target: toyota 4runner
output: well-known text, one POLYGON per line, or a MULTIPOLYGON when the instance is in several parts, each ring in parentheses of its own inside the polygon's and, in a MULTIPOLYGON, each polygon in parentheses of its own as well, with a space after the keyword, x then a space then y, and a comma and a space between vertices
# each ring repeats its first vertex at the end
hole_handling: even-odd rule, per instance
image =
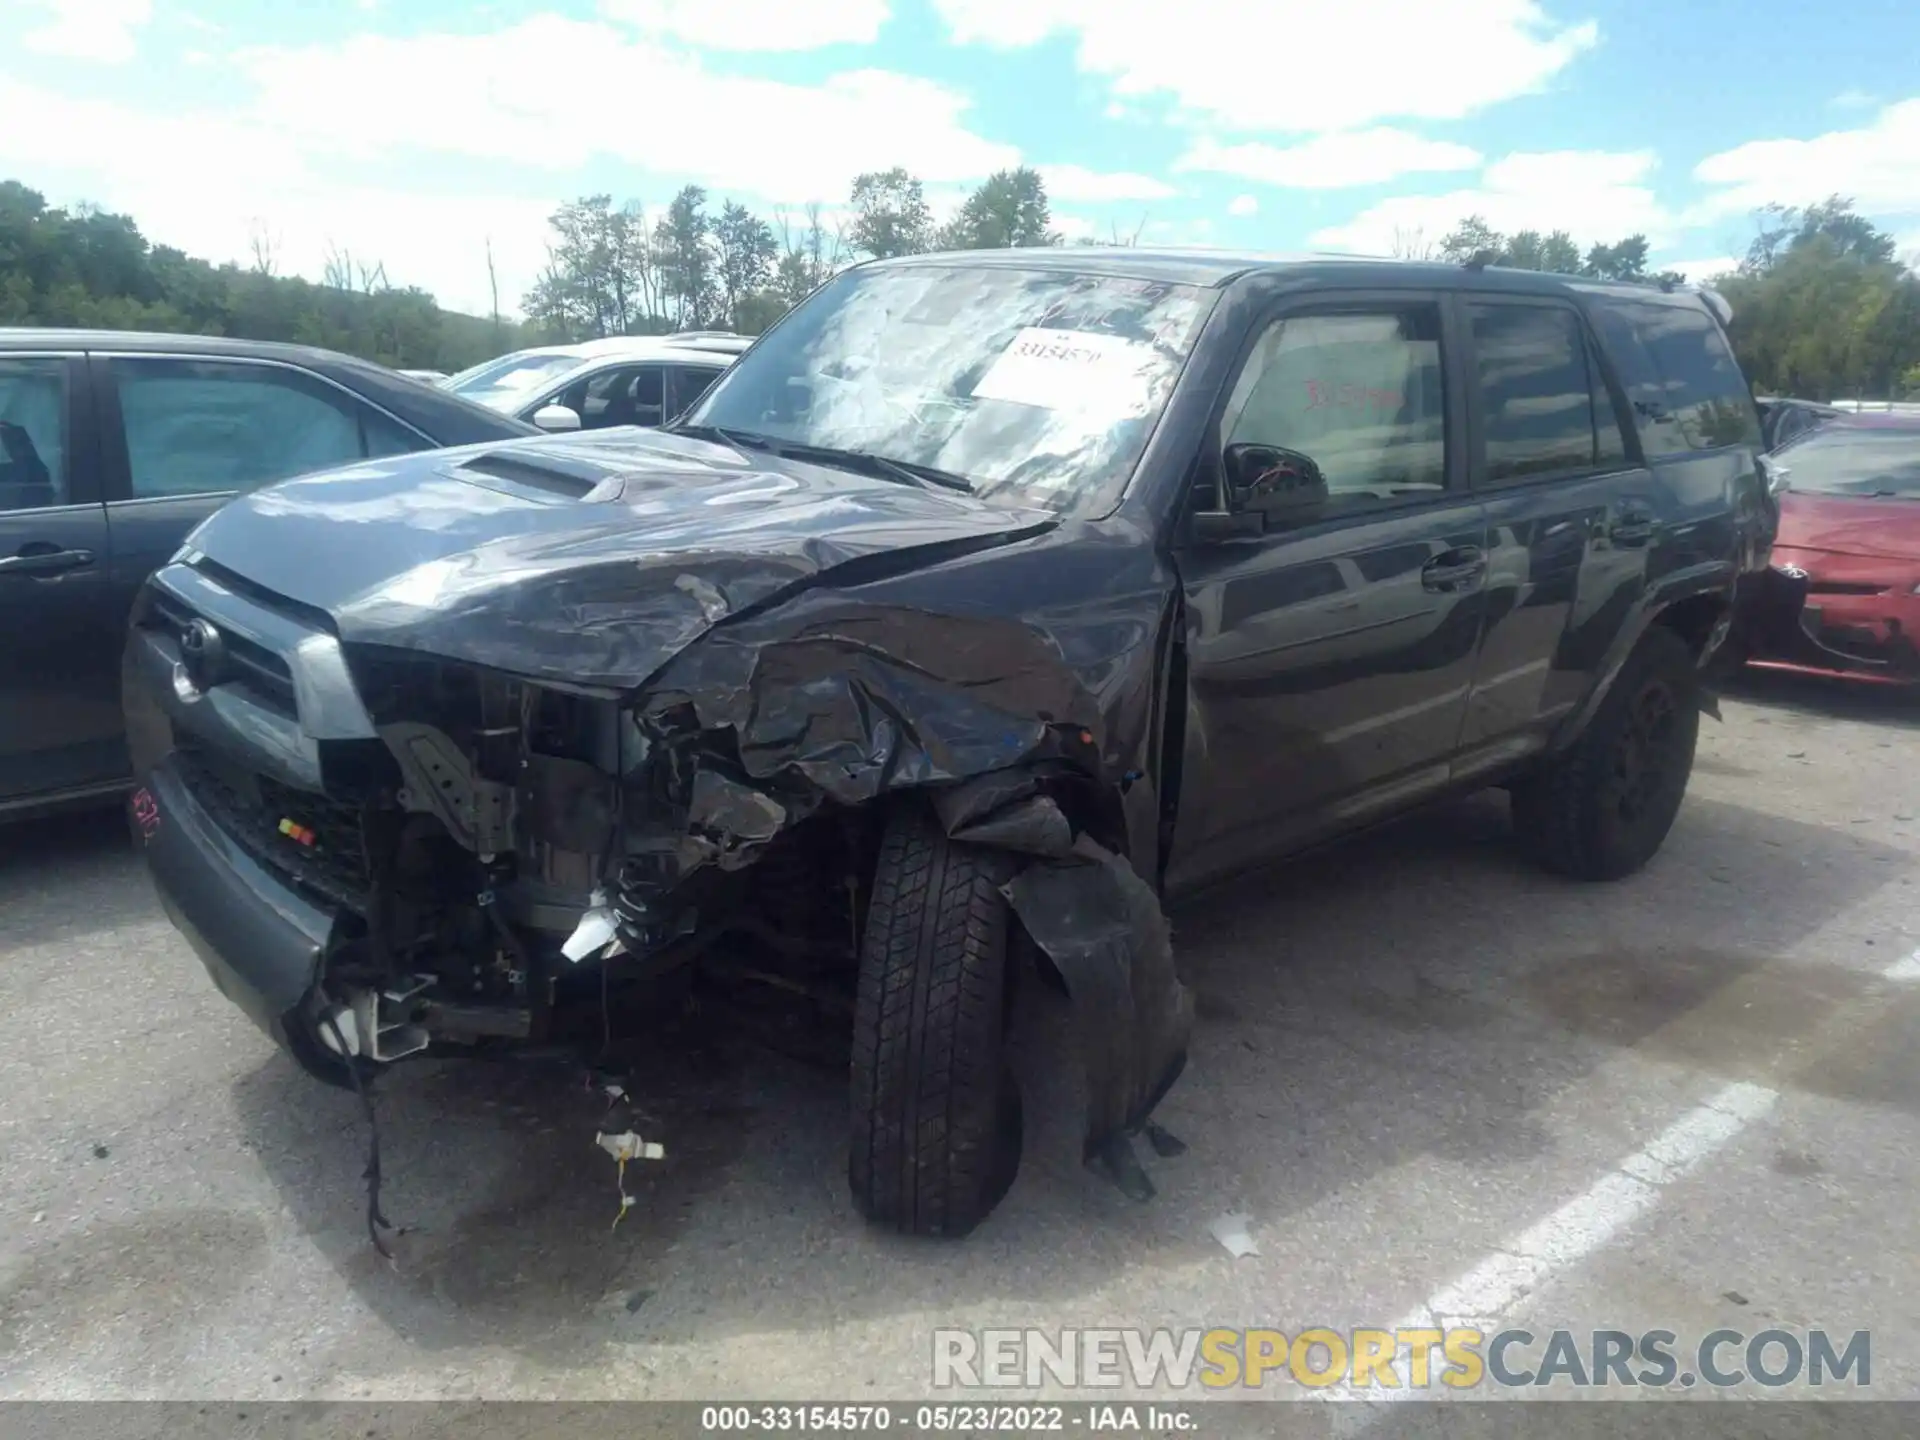
POLYGON ((852 1015, 850 1183, 865 1216, 915 1234, 966 1233, 1002 1196, 1019 1157, 1018 1095, 1002 1059, 1016 969, 1065 984, 1085 1039, 1086 1153, 1135 1194, 1151 1193, 1129 1145, 1184 1063, 1192 1010, 1171 958, 1162 900, 1453 792, 1504 785, 1527 850, 1564 875, 1611 880, 1640 868, 1667 836, 1692 769, 1705 663, 1725 636, 1736 583, 1764 569, 1778 516, 1757 460, 1761 427, 1714 294, 1463 267, 1071 248, 902 258, 845 271, 778 323, 676 424, 384 457, 245 495, 206 521, 144 591, 127 645, 124 689, 139 778, 131 819, 167 908, 225 993, 321 1078, 354 1085, 402 1057, 597 1039, 608 1015, 670 1008, 676 979, 711 972, 844 999, 852 1015))

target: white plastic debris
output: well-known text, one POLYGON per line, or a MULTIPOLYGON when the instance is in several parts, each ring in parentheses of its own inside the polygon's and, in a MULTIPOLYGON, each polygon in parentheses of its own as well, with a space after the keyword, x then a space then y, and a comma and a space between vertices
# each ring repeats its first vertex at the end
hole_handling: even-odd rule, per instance
POLYGON ((576 964, 592 955, 613 953, 612 947, 617 947, 617 918, 602 891, 595 890, 590 907, 582 916, 575 929, 562 946, 562 953, 571 962, 576 964))
POLYGON ((1213 1237, 1236 1259, 1260 1255, 1259 1245, 1250 1234, 1248 1214, 1233 1212, 1218 1217, 1210 1223, 1209 1230, 1213 1237))
POLYGON ((614 1159, 622 1163, 633 1160, 658 1160, 664 1158, 664 1148, 659 1142, 647 1142, 636 1132, 630 1130, 618 1134, 596 1133, 596 1143, 614 1159))
POLYGON ((664 1158, 664 1147, 656 1142, 647 1142, 637 1133, 630 1130, 616 1134, 596 1133, 596 1143, 617 1161, 617 1184, 620 1204, 612 1226, 616 1228, 627 1212, 636 1204, 636 1199, 625 1190, 625 1176, 628 1163, 635 1160, 658 1160, 664 1158))

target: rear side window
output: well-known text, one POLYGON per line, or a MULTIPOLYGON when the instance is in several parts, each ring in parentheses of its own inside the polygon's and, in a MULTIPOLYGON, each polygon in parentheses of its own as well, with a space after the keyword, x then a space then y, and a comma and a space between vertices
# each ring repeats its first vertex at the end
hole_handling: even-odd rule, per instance
POLYGON ((1762 444, 1759 417, 1750 392, 1722 332, 1705 310, 1690 306, 1608 299, 1593 303, 1592 313, 1606 346, 1620 372, 1648 456, 1762 444))
POLYGON ((1584 472, 1622 462, 1625 447, 1613 406, 1592 362, 1584 327, 1573 311, 1557 306, 1514 304, 1477 304, 1468 306, 1474 342, 1485 439, 1485 478, 1492 483, 1518 481, 1550 474, 1584 472))
POLYGON ((66 458, 67 446, 65 407, 68 362, 62 358, 0 358, 0 512, 35 509, 66 504, 70 497, 66 458))
POLYGON ((166 358, 114 357, 108 364, 119 399, 132 497, 149 498, 241 491, 307 472, 424 446, 424 442, 386 421, 351 396, 307 373, 283 366, 166 358))

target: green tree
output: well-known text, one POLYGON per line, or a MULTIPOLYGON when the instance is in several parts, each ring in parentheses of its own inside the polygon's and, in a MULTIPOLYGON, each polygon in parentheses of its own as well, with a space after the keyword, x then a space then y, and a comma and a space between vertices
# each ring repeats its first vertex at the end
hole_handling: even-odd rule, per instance
POLYGON ((701 186, 689 185, 680 190, 655 228, 653 243, 662 307, 676 329, 709 327, 718 314, 721 301, 720 279, 707 216, 705 212, 706 192, 701 186))
POLYGON ((877 259, 924 252, 931 247, 934 231, 931 211, 925 199, 922 183, 903 168, 897 167, 883 172, 870 172, 859 175, 851 185, 850 202, 854 215, 849 238, 854 249, 877 259))
MULTIPOLYGON (((718 274, 724 314, 733 329, 746 331, 742 317, 748 303, 764 290, 771 278, 778 247, 769 224, 742 206, 731 201, 724 203, 721 214, 713 221, 712 232, 718 252, 718 274)), ((752 311, 762 330, 768 322, 761 306, 752 311)))
POLYGON ((944 249, 981 249, 1059 244, 1059 237, 1051 231, 1050 207, 1043 179, 1034 169, 1024 167, 996 172, 969 196, 952 222, 940 231, 939 244, 944 249))
POLYGON ((1620 281, 1636 281, 1648 279, 1648 241, 1644 235, 1636 234, 1610 245, 1596 244, 1589 249, 1582 273, 1599 278, 1620 281))
POLYGON ((1578 249, 1567 231, 1556 231, 1543 235, 1537 231, 1529 230, 1515 233, 1506 243, 1500 263, 1515 268, 1571 275, 1582 273, 1582 260, 1578 249))

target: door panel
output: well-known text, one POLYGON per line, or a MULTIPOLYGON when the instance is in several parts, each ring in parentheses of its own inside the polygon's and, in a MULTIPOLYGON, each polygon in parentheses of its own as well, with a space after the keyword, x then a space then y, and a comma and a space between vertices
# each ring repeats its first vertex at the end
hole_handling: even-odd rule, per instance
POLYGON ((1179 808, 1167 878, 1171 888, 1188 888, 1403 807, 1445 784, 1461 728, 1481 625, 1486 564, 1484 506, 1464 491, 1463 410, 1443 362, 1443 310, 1436 298, 1317 305, 1312 313, 1283 313, 1258 333, 1232 386, 1212 445, 1265 444, 1305 454, 1319 470, 1326 498, 1294 528, 1226 542, 1183 544, 1177 556, 1186 602, 1187 719, 1179 808))
POLYGON ((118 694, 120 632, 112 617, 108 579, 111 563, 110 537, 99 495, 83 363, 78 357, 0 355, 0 806, 113 782, 126 772, 118 694))
POLYGON ((1633 514, 1652 509, 1653 476, 1628 460, 1625 433, 1584 322, 1573 306, 1548 300, 1477 297, 1462 306, 1472 356, 1469 406, 1474 440, 1470 452, 1475 487, 1486 497, 1491 552, 1484 630, 1456 768, 1459 777, 1501 766, 1545 746, 1555 723, 1580 703, 1613 635, 1617 634, 1644 587, 1645 549, 1632 542, 1633 514))

